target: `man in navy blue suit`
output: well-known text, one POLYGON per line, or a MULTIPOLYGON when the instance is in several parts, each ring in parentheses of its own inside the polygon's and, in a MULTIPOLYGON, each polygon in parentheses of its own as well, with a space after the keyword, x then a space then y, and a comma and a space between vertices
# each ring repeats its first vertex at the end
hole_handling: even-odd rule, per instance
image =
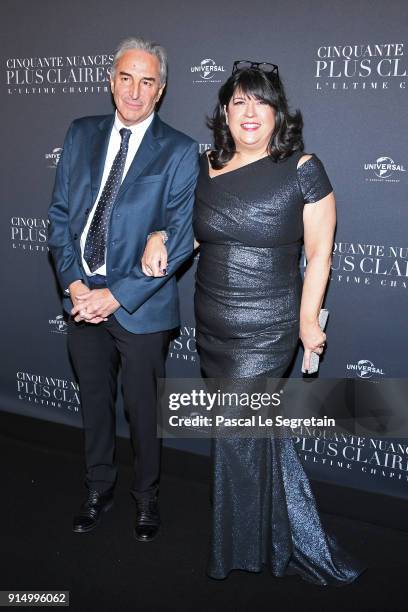
POLYGON ((191 218, 198 167, 198 146, 194 141, 161 121, 154 111, 166 85, 167 59, 162 46, 133 37, 122 42, 114 58, 111 76, 111 88, 116 108, 115 115, 88 117, 75 120, 68 130, 58 168, 49 216, 49 244, 64 297, 64 308, 70 313, 68 345, 80 385, 85 438, 86 482, 88 494, 74 520, 73 529, 78 533, 90 531, 97 525, 102 513, 111 507, 117 472, 115 461, 115 400, 118 368, 121 363, 124 404, 129 420, 134 459, 134 480, 130 489, 136 501, 135 537, 141 541, 149 541, 157 534, 160 523, 157 501, 160 469, 160 444, 156 432, 156 380, 164 375, 164 364, 169 342, 169 331, 179 325, 178 295, 174 273, 191 254, 193 247, 191 218), (168 251, 168 265, 161 278, 145 277, 140 262, 148 235, 158 228, 167 228, 161 234, 168 251))

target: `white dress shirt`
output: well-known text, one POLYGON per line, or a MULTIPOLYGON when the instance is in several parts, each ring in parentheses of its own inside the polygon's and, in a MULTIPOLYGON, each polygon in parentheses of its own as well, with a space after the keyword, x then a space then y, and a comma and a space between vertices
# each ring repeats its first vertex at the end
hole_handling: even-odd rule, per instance
POLYGON ((120 121, 116 112, 114 124, 111 132, 104 168, 102 179, 98 195, 91 210, 86 224, 80 239, 80 244, 83 268, 88 276, 92 276, 97 274, 106 276, 106 262, 98 269, 92 273, 83 257, 86 239, 95 211, 114 160, 120 148, 121 140, 120 129, 125 128, 130 129, 132 133, 129 140, 128 150, 123 174, 122 181, 125 177, 144 136, 154 117, 154 113, 141 122, 130 126, 126 126, 120 121))

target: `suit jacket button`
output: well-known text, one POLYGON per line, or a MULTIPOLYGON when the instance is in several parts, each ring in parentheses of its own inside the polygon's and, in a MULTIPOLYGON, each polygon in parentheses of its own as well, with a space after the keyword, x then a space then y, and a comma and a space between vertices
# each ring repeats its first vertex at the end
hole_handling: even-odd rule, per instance
POLYGON ((89 215, 90 210, 88 207, 85 211, 85 214, 86 216, 89 215))
POLYGON ((78 235, 76 232, 74 235, 74 240, 77 240, 78 239, 78 235))

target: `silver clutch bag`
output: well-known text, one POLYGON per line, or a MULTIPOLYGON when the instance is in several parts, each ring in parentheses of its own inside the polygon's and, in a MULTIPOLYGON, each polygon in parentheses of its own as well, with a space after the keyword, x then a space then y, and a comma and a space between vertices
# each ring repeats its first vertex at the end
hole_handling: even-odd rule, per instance
MULTIPOLYGON (((307 371, 304 367, 304 358, 302 364, 302 370, 301 368, 302 373, 311 374, 316 373, 319 368, 320 355, 312 351, 310 359, 310 366, 307 371)), ((324 331, 328 320, 329 312, 327 309, 321 309, 320 311, 318 320, 321 330, 324 331)))

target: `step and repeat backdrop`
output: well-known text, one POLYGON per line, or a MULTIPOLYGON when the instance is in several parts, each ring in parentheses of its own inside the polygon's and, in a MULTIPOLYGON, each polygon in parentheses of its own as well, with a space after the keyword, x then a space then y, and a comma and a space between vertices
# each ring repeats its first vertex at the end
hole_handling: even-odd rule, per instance
MULTIPOLYGON (((169 82, 160 112, 161 118, 198 141, 202 152, 212 145, 205 118, 212 112, 219 87, 229 75, 236 58, 277 63, 292 107, 300 109, 304 115, 306 152, 315 152, 323 161, 336 191, 338 220, 326 306, 330 309, 328 349, 321 366, 320 377, 346 379, 404 379, 407 371, 408 224, 407 199, 408 175, 408 6, 405 0, 345 2, 286 0, 220 3, 215 0, 163 1, 155 3, 129 0, 46 1, 8 0, 1 3, 2 46, 0 51, 2 128, 1 232, 2 285, 0 409, 81 427, 80 393, 66 350, 66 324, 47 246, 47 210, 65 133, 73 118, 113 112, 108 76, 115 47, 125 37, 137 35, 163 43, 169 54, 169 82)), ((321 430, 313 440, 299 440, 299 452, 311 477, 401 497, 408 497, 408 440, 391 440, 378 434, 368 437, 346 436, 328 440, 321 430)), ((179 282, 182 316, 180 335, 171 344, 167 365, 168 376, 186 378, 199 376, 193 308, 195 260, 191 261, 179 282)), ((208 453, 207 440, 172 440, 171 445, 200 453, 208 453)), ((126 437, 128 428, 118 400, 118 432, 126 437)), ((300 353, 290 376, 300 376, 300 353)))

